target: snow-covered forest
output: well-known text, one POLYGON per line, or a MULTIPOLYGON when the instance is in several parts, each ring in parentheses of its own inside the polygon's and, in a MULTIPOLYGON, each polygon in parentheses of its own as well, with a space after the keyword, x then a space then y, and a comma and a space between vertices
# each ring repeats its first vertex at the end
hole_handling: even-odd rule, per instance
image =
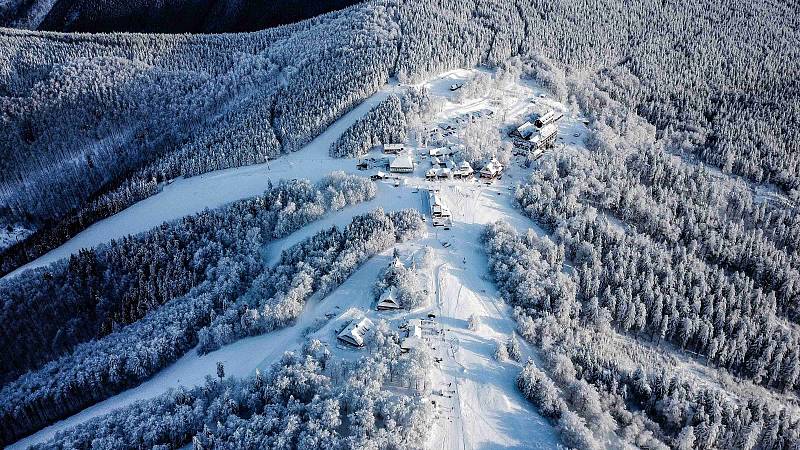
POLYGON ((338 140, 331 145, 330 155, 336 157, 357 157, 362 155, 372 148, 384 144, 396 143, 405 141, 407 124, 400 99, 394 95, 390 96, 349 128, 345 132, 338 140))
POLYGON ((2 284, 3 319, 8 325, 1 336, 9 357, 3 358, 2 421, 3 440, 37 429, 51 420, 75 411, 143 380, 196 345, 203 327, 249 288, 250 283, 267 269, 259 256, 260 248, 268 241, 282 237, 329 212, 371 198, 375 193, 375 187, 366 180, 342 174, 333 174, 314 186, 306 182, 281 183, 261 196, 187 218, 97 249, 89 250, 45 268, 29 271, 2 284))
POLYGON ((430 358, 416 352, 401 354, 398 335, 383 324, 373 332, 375 344, 369 354, 351 363, 331 360, 329 351, 318 341, 308 341, 300 353, 287 352, 268 372, 242 380, 225 378, 224 366, 220 366, 217 379, 208 378, 205 385, 189 390, 172 391, 165 395, 127 408, 59 434, 51 441, 33 448, 177 448, 190 443, 196 448, 271 448, 278 449, 417 448, 421 446, 432 417, 431 406, 415 397, 390 395, 384 383, 392 378, 402 376, 404 367, 411 364, 423 371, 430 369, 430 358))
POLYGON ((210 0, 188 2, 183 0, 132 2, 116 0, 76 0, 72 1, 58 0, 9 0, 0 5, 0 26, 14 28, 47 31, 70 32, 92 32, 209 33, 254 31, 291 23, 343 8, 358 2, 358 0, 331 0, 323 2, 280 0, 265 4, 252 1, 243 1, 232 4, 227 2, 210 0))
MULTIPOLYGON (((800 126, 800 5, 790 2, 612 0, 559 2, 480 0, 372 0, 304 21, 245 34, 72 34, 0 28, 0 238, 0 276, 23 266, 93 225, 163 191, 177 179, 299 155, 312 140, 375 93, 386 95, 325 147, 336 162, 357 158, 388 142, 418 150, 449 143, 440 127, 445 104, 467 108, 478 97, 497 110, 518 85, 533 86, 586 134, 567 135, 540 158, 516 157, 508 135, 517 116, 473 117, 453 134, 460 142, 453 163, 470 162, 477 171, 494 157, 508 169, 508 176, 442 190, 456 216, 451 235, 474 236, 490 273, 463 285, 477 292, 480 279, 497 285, 497 304, 510 304, 518 331, 481 336, 503 368, 516 370, 516 394, 540 413, 569 448, 793 448, 800 442, 800 126), (471 76, 442 90, 429 89, 431 79, 458 68, 477 68, 471 76), (474 193, 495 183, 490 204, 474 193)), ((371 259, 402 243, 420 241, 456 258, 463 276, 482 264, 437 232, 414 210, 372 209, 371 200, 400 202, 416 176, 396 177, 390 194, 365 177, 336 172, 312 184, 288 173, 261 195, 196 214, 80 252, 55 263, 0 280, 0 349, 0 444, 6 445, 145 381, 192 350, 203 356, 239 341, 292 326, 314 300, 323 301, 371 259), (371 209, 348 216, 343 226, 318 228, 282 251, 275 265, 265 263, 264 247, 363 202, 371 209)), ((178 447, 364 448, 424 447, 435 415, 418 396, 398 396, 391 384, 398 358, 426 373, 442 367, 414 351, 400 354, 401 336, 380 320, 367 356, 332 359, 314 339, 264 372, 235 380, 220 374, 202 386, 181 388, 65 431, 47 446, 178 447)), ((397 293, 403 315, 425 306, 441 314, 441 263, 436 270, 391 266, 363 286, 373 301, 390 287, 397 293)), ((35 29, 43 22, 47 2, 12 2, 0 11, 2 23, 35 29)), ((478 334, 499 327, 476 312, 449 324, 478 334)), ((67 3, 59 0, 52 10, 60 15, 67 3)))
POLYGON ((771 182, 788 191, 797 188, 797 144, 794 112, 799 96, 789 81, 797 78, 796 16, 789 5, 764 4, 756 15, 742 10, 751 4, 639 2, 622 11, 612 2, 577 2, 562 6, 482 1, 471 7, 454 0, 443 2, 371 2, 305 22, 251 34, 206 36, 106 35, 64 41, 53 35, 5 30, 0 35, 7 53, 0 55, 5 70, 0 76, 4 102, 3 157, 0 208, 7 223, 25 222, 37 232, 4 254, 5 272, 44 252, 94 221, 107 216, 154 192, 157 182, 220 168, 253 163, 296 149, 349 108, 372 93, 393 74, 403 82, 456 67, 499 63, 514 55, 531 55, 558 69, 550 81, 558 92, 566 93, 566 73, 596 72, 592 77, 574 76, 569 83, 594 84, 600 91, 648 119, 686 152, 727 171, 761 182, 771 182), (528 30, 535 30, 549 39, 529 39, 528 30), (733 151, 731 141, 748 151, 733 151))

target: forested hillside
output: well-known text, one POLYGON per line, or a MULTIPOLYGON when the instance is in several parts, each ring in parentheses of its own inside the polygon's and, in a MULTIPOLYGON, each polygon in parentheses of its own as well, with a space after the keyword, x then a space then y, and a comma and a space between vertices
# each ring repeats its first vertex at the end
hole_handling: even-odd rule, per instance
POLYGON ((299 148, 387 81, 395 51, 387 30, 375 26, 375 11, 352 10, 345 19, 336 14, 295 25, 252 34, 211 36, 114 35, 72 37, 7 30, 0 32, 2 69, 0 83, 2 108, 0 204, 3 226, 19 223, 37 230, 27 240, 4 251, 0 270, 4 273, 49 250, 88 225, 156 192, 159 182, 228 167, 258 163, 299 148), (349 25, 354 19, 367 27, 354 30, 349 25), (387 45, 360 45, 377 40, 387 45))
POLYGON ((58 435, 51 441, 33 448, 77 448, 92 447, 127 448, 177 448, 190 443, 196 448, 354 449, 361 448, 421 448, 433 415, 431 406, 422 399, 392 392, 385 384, 390 378, 406 376, 405 367, 416 366, 418 372, 424 373, 431 369, 431 358, 423 353, 401 354, 398 334, 382 324, 375 332, 377 343, 368 354, 351 363, 331 360, 329 351, 318 341, 308 341, 299 353, 287 353, 265 374, 259 373, 244 380, 224 379, 224 367, 218 379, 207 379, 205 385, 189 390, 173 391, 150 401, 141 402, 58 435))
POLYGON ((96 1, 78 0, 12 0, 0 6, 0 26, 44 31, 77 32, 213 33, 255 31, 296 22, 352 5, 359 0, 293 1, 264 1, 195 0, 187 1, 183 0, 132 2, 109 0, 96 1))
POLYGON ((3 31, 0 82, 3 119, 0 199, 3 227, 19 223, 38 230, 23 243, 4 252, 2 272, 8 271, 47 250, 93 222, 157 191, 157 182, 225 167, 259 162, 297 148, 393 75, 405 81, 454 67, 498 63, 516 54, 532 56, 563 75, 550 81, 557 93, 566 94, 565 84, 592 77, 605 93, 640 113, 679 144, 676 148, 727 171, 794 193, 798 180, 796 113, 800 99, 795 82, 798 76, 797 5, 764 3, 753 9, 746 2, 638 2, 620 10, 613 1, 562 4, 482 1, 471 3, 452 0, 440 3, 389 1, 371 2, 298 24, 247 34, 212 36, 103 35, 95 37, 3 31))
MULTIPOLYGON (((520 332, 542 361, 528 365, 517 380, 521 392, 560 428, 565 445, 595 449, 611 439, 647 448, 796 448, 800 435, 796 409, 800 379, 800 227, 797 204, 800 194, 800 5, 793 2, 668 0, 546 2, 537 0, 374 0, 296 24, 251 33, 218 35, 68 34, 0 29, 0 230, 28 230, 21 241, 0 251, 0 273, 6 273, 56 246, 85 227, 159 191, 165 182, 219 169, 261 163, 299 149, 392 78, 405 85, 453 68, 483 65, 517 73, 544 86, 555 99, 588 118, 589 136, 585 150, 560 146, 534 164, 515 192, 515 205, 550 237, 518 234, 499 223, 483 234, 491 272, 505 300, 515 307, 520 332)), ((4 444, 143 380, 199 343, 201 353, 286 325, 299 315, 308 298, 340 284, 362 261, 420 227, 417 214, 372 212, 344 229, 327 229, 283 254, 277 268, 265 268, 255 248, 331 211, 373 197, 375 188, 363 179, 334 175, 321 185, 281 184, 258 198, 200 214, 0 282, 4 344, 12 356, 3 359, 0 422, 4 444)), ((101 432, 85 426, 57 438, 57 443, 83 445, 97 437, 126 446, 236 443, 249 417, 272 439, 277 429, 261 421, 298 410, 289 442, 321 445, 298 430, 324 414, 314 400, 347 403, 348 390, 335 387, 316 356, 288 357, 277 370, 295 370, 284 378, 319 381, 290 402, 284 395, 296 391, 263 387, 263 379, 212 382, 194 391, 170 394, 126 414, 156 421, 160 410, 182 424, 171 431, 138 440, 124 434, 138 428, 121 413, 108 417, 101 432), (226 427, 207 420, 232 405, 240 405, 226 427)), ((414 115, 413 99, 390 96, 331 145, 331 156, 355 157, 376 144, 405 137, 414 115)), ((315 429, 343 447, 381 435, 381 426, 352 427, 333 421, 315 429), (344 442, 336 432, 346 428, 364 439, 344 442)), ((408 443, 420 424, 405 417, 399 443, 408 443)), ((349 410, 384 408, 376 402, 349 410)), ((384 406, 401 415, 405 406, 384 406)))
POLYGON ((251 282, 268 270, 259 256, 263 243, 280 238, 327 213, 374 197, 376 188, 367 180, 334 173, 315 186, 306 182, 282 183, 260 196, 164 225, 149 232, 82 253, 44 268, 29 271, 1 285, 2 321, 8 325, 1 338, 9 353, 3 360, 0 400, 0 435, 3 443, 141 382, 195 346, 202 328, 250 289, 251 282))

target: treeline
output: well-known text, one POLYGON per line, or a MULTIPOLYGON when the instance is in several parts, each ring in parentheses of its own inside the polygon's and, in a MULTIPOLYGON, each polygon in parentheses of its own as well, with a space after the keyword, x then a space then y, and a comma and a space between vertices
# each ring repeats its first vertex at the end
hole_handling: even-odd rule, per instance
POLYGON ((396 48, 381 30, 354 28, 350 24, 380 20, 373 10, 349 11, 347 20, 335 14, 308 22, 238 37, 228 36, 102 36, 71 39, 43 38, 36 34, 7 30, 0 37, 6 48, 25 47, 25 52, 0 53, 0 58, 10 70, 0 74, 0 101, 8 124, 0 134, 4 154, 0 166, 0 209, 4 223, 24 222, 37 231, 28 240, 3 253, 3 274, 43 254, 94 222, 115 213, 156 192, 159 183, 212 170, 264 162, 286 152, 298 150, 340 116, 378 90, 387 81, 396 48), (224 52, 222 48, 238 48, 238 52, 224 52), (162 55, 160 49, 173 49, 162 55))
MULTIPOLYGON (((398 335, 384 323, 375 328, 371 352, 350 364, 333 360, 324 344, 316 340, 307 342, 300 353, 288 352, 266 372, 243 379, 207 379, 204 385, 189 389, 172 390, 157 398, 139 402, 59 433, 51 441, 32 448, 176 448, 192 443, 195 448, 280 449, 308 449, 415 448, 423 446, 433 418, 432 408, 424 398, 391 393, 385 384, 392 378, 404 376, 401 370, 410 364, 429 370, 432 358, 415 353, 401 354, 398 335)), ((220 375, 225 375, 222 365, 220 375)))
MULTIPOLYGON (((2 48, 25 50, 1 53, 0 99, 7 124, 0 133, 5 153, 0 163, 0 208, 5 223, 25 222, 41 231, 11 253, 5 272, 63 241, 76 230, 125 206, 103 202, 103 195, 124 188, 129 177, 136 186, 173 177, 254 162, 297 149, 395 75, 400 81, 417 80, 457 67, 500 65, 513 56, 535 57, 539 67, 550 67, 557 75, 547 80, 556 93, 567 93, 568 74, 592 71, 590 82, 608 98, 620 99, 626 109, 643 115, 686 154, 696 155, 724 170, 761 182, 773 182, 786 192, 798 187, 797 112, 800 99, 792 82, 800 72, 797 55, 797 15, 792 6, 760 2, 664 2, 643 0, 620 9, 615 1, 579 1, 564 5, 452 0, 433 2, 370 2, 306 22, 250 34, 198 36, 103 35, 99 36, 49 35, 8 30, 2 33, 2 48), (96 215, 81 212, 90 199, 97 200, 96 215), (152 164, 145 178, 132 175, 152 164), (533 29, 549 39, 529 39, 533 29)), ((140 189, 134 199, 151 193, 140 189)))
POLYGON ((374 147, 390 143, 403 143, 406 138, 406 120, 400 100, 396 95, 392 94, 355 122, 330 146, 329 153, 332 157, 354 158, 364 154, 374 147))
MULTIPOLYGON (((410 267, 406 267, 400 260, 396 252, 393 261, 382 272, 379 276, 372 290, 374 296, 378 301, 383 293, 388 290, 393 290, 395 298, 401 308, 412 310, 424 305, 428 299, 428 280, 419 272, 424 270, 428 267, 418 267, 415 260, 410 267)), ((427 255, 421 259, 427 260, 427 255)))
MULTIPOLYGON (((600 395, 583 417, 595 442, 586 446, 608 445, 609 431, 638 446, 692 448, 791 448, 800 438, 797 421, 780 402, 760 399, 754 385, 725 392, 688 376, 680 365, 664 362, 663 357, 677 351, 690 359, 686 364, 707 364, 779 392, 795 392, 800 378, 796 303, 798 272, 796 209, 791 203, 758 196, 749 185, 669 154, 683 151, 677 136, 663 133, 608 96, 597 82, 574 84, 558 89, 594 118, 587 151, 565 148, 541 158, 527 183, 517 189, 516 198, 523 211, 554 236, 555 243, 540 242, 534 237, 514 238, 512 232, 489 231, 505 244, 489 245, 489 253, 500 251, 491 268, 507 297, 515 304, 521 333, 551 355, 545 363, 547 376, 532 368, 523 372, 519 387, 538 405, 559 421, 560 398, 587 411, 586 388, 575 398, 575 379, 587 381, 600 395), (560 263, 568 259, 573 270, 564 275, 560 263), (611 416, 596 415, 596 411, 608 411, 611 416)), ((558 84, 558 76, 536 61, 527 68, 558 84)))
POLYGON ((323 297, 344 281, 367 259, 401 241, 420 232, 423 227, 422 218, 417 210, 403 210, 386 214, 381 209, 356 217, 342 231, 335 227, 322 231, 282 253, 281 258, 277 265, 258 276, 249 291, 219 314, 209 325, 200 331, 200 353, 207 353, 244 337, 262 334, 287 325, 299 317, 308 299, 313 295, 323 297))
POLYGON ((543 363, 547 374, 530 361, 518 378, 518 387, 546 416, 558 424, 564 444, 581 448, 603 448, 620 439, 632 444, 649 448, 742 448, 769 448, 790 449, 800 438, 800 425, 785 408, 753 395, 736 398, 718 388, 707 386, 683 375, 684 367, 672 367, 639 343, 612 338, 609 330, 614 322, 614 313, 601 305, 596 298, 587 299, 581 291, 581 277, 579 273, 568 275, 563 272, 564 254, 558 245, 546 238, 542 241, 532 233, 519 235, 508 225, 499 223, 488 227, 483 237, 491 271, 505 299, 514 306, 521 333, 547 355, 543 363))
POLYGON ((158 2, 147 0, 128 2, 116 0, 105 0, 98 2, 79 0, 44 1, 40 0, 15 0, 0 6, 0 26, 45 31, 95 33, 129 32, 150 33, 215 33, 256 31, 299 21, 352 5, 360 0, 334 0, 322 3, 307 1, 302 2, 278 1, 265 5, 252 1, 245 1, 232 5, 216 0, 193 1, 173 0, 158 2))
POLYGON ((197 343, 197 331, 248 290, 253 280, 265 269, 259 251, 266 242, 284 236, 326 213, 374 197, 375 187, 367 180, 334 172, 314 186, 305 181, 281 183, 260 196, 185 218, 172 224, 166 224, 149 232, 88 251, 48 267, 28 271, 2 284, 4 322, 9 324, 2 336, 10 357, 4 359, 6 382, 23 370, 38 369, 4 385, 0 395, 0 423, 3 443, 28 433, 140 382, 182 355, 197 343))
MULTIPOLYGON (((680 347, 708 357, 708 361, 761 384, 787 390, 796 389, 800 374, 800 355, 796 349, 799 337, 795 329, 776 317, 777 306, 775 292, 763 290, 743 273, 728 274, 721 268, 706 264, 683 246, 670 247, 632 230, 620 231, 600 218, 592 218, 584 214, 570 215, 570 220, 553 229, 565 249, 567 257, 573 260, 579 281, 579 295, 587 301, 593 300, 610 313, 612 323, 622 331, 657 340, 664 339, 680 347)), ((560 157, 558 163, 563 175, 545 186, 527 187, 518 190, 518 199, 529 214, 551 225, 557 218, 546 216, 550 211, 569 208, 568 202, 576 202, 575 193, 559 182, 568 180, 572 167, 567 157, 560 157)), ((545 160, 543 170, 552 174, 558 171, 545 160)))
POLYGON ((581 278, 580 292, 588 300, 594 297, 611 312, 613 323, 625 332, 644 333, 656 341, 663 339, 701 355, 711 362, 765 386, 793 390, 798 383, 800 356, 794 349, 800 337, 796 327, 796 287, 800 277, 794 232, 783 236, 774 232, 792 227, 795 209, 758 199, 745 187, 712 178, 707 171, 663 154, 649 127, 608 103, 597 106, 602 95, 589 89, 581 100, 601 119, 591 137, 590 153, 567 149, 542 160, 539 168, 533 172, 528 184, 517 190, 517 200, 526 213, 555 233, 581 278), (611 217, 610 225, 603 220, 604 215, 611 217), (615 128, 602 125, 614 122, 615 128))

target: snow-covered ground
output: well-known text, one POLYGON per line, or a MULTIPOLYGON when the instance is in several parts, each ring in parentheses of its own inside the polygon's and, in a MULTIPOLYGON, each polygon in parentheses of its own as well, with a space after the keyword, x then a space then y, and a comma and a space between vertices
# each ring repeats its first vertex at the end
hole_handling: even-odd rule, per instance
POLYGON ((136 401, 151 398, 161 394, 171 388, 182 386, 190 387, 202 384, 207 376, 216 377, 216 365, 219 360, 224 363, 226 376, 237 377, 252 375, 256 369, 266 370, 286 352, 298 348, 303 342, 308 329, 320 321, 324 321, 327 314, 337 314, 350 308, 369 308, 372 298, 369 290, 362 287, 372 285, 379 272, 390 262, 391 253, 387 252, 371 259, 325 299, 311 298, 298 321, 292 326, 262 335, 243 339, 201 357, 193 350, 143 384, 123 392, 44 429, 11 445, 8 449, 22 449, 34 444, 43 442, 53 437, 57 431, 65 429, 131 404, 136 401))
POLYGON ((10 225, 6 226, 0 227, 0 251, 24 239, 28 236, 33 233, 33 230, 28 229, 18 225, 10 225))
POLYGON ((328 157, 328 148, 347 128, 372 108, 386 98, 395 87, 391 85, 369 98, 335 122, 320 135, 300 150, 264 164, 221 170, 193 177, 179 179, 164 187, 162 191, 129 207, 115 215, 95 223, 60 246, 5 276, 10 277, 32 267, 40 267, 76 253, 83 248, 90 248, 117 238, 146 231, 167 221, 175 220, 209 208, 214 208, 234 201, 262 194, 270 182, 275 182, 282 179, 307 179, 315 181, 335 170, 356 171, 355 164, 350 160, 328 157))
MULTIPOLYGON (((21 448, 51 438, 56 432, 139 400, 153 397, 173 387, 200 385, 206 376, 216 374, 216 361, 223 361, 228 376, 247 376, 257 368, 266 369, 286 351, 300 346, 309 335, 327 342, 335 357, 356 358, 361 351, 344 348, 336 342, 335 333, 347 323, 354 311, 377 320, 385 318, 395 327, 409 318, 435 313, 440 342, 433 338, 428 342, 441 362, 437 363, 426 395, 437 404, 437 418, 427 446, 434 449, 501 448, 554 448, 558 441, 557 432, 516 389, 515 382, 521 363, 494 360, 495 341, 506 341, 516 329, 509 307, 499 297, 489 277, 480 238, 484 225, 503 218, 521 232, 531 228, 541 236, 542 230, 513 207, 513 188, 528 170, 512 161, 501 179, 488 184, 475 178, 468 180, 425 181, 424 174, 430 164, 422 156, 428 149, 414 149, 418 165, 414 173, 400 176, 400 181, 377 182, 379 192, 375 199, 328 216, 262 249, 267 262, 276 263, 282 250, 326 227, 347 225, 353 216, 380 206, 387 210, 418 207, 427 215, 424 199, 428 189, 437 188, 453 213, 453 226, 448 230, 429 227, 427 236, 397 246, 406 260, 425 247, 431 249, 431 304, 410 313, 380 313, 374 310, 371 289, 379 273, 390 262, 391 249, 365 263, 354 275, 324 299, 311 298, 296 325, 264 335, 244 339, 200 358, 194 350, 141 385, 106 400, 14 444, 11 448, 21 448), (468 329, 467 319, 474 314, 482 323, 475 331, 468 329)), ((267 164, 226 170, 174 182, 159 193, 108 219, 97 223, 65 244, 25 267, 41 266, 88 246, 93 246, 127 234, 144 231, 160 223, 263 192, 269 180, 304 178, 315 180, 335 169, 359 174, 352 159, 330 159, 327 154, 329 145, 351 124, 398 87, 389 86, 343 117, 305 148, 267 164)), ((525 82, 495 90, 488 96, 455 103, 448 88, 455 80, 468 79, 475 71, 460 70, 448 73, 426 83, 431 92, 448 100, 434 121, 442 121, 474 110, 493 109, 505 125, 512 125, 531 112, 548 108, 567 109, 550 99, 543 98, 537 87, 525 82)), ((574 133, 586 135, 580 119, 567 114, 560 124, 560 135, 572 142, 574 133)), ((536 356, 525 346, 524 358, 536 356)))

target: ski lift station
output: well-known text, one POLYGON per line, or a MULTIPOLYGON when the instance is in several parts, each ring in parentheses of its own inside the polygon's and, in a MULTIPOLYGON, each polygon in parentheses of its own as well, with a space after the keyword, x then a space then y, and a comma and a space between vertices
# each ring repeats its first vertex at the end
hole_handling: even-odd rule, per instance
POLYGON ((420 349, 428 346, 423 337, 422 321, 418 319, 413 319, 408 321, 406 327, 407 333, 407 337, 402 340, 400 347, 403 352, 407 352, 413 349, 420 349))

